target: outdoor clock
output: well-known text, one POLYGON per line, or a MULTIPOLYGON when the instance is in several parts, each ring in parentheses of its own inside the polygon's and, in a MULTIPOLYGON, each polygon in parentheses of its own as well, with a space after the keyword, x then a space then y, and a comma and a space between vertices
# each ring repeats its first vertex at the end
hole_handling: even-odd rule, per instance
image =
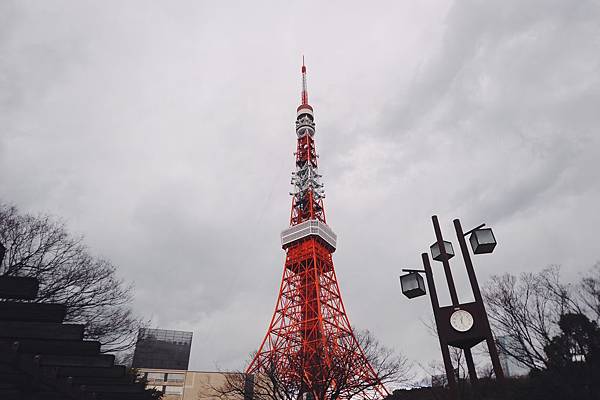
POLYGON ((474 323, 474 319, 472 314, 465 310, 457 310, 452 313, 450 317, 450 324, 456 331, 461 332, 467 332, 472 328, 474 323))

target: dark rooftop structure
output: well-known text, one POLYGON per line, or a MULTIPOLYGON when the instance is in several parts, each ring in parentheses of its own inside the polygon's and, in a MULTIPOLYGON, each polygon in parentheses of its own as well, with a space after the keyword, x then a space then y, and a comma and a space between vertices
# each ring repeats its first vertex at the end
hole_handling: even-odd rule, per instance
POLYGON ((192 338, 192 332, 157 329, 146 329, 144 328, 139 330, 132 366, 135 368, 148 368, 165 369, 188 370, 192 338))
MULTIPOLYGON (((125 367, 114 364, 114 355, 100 353, 100 342, 83 340, 84 325, 63 323, 66 313, 66 305, 49 303, 35 303, 39 286, 38 280, 34 278, 9 276, 3 275, 0 279, 0 400, 22 400, 26 399, 47 400, 69 399, 78 400, 149 400, 157 397, 152 392, 145 390, 144 383, 136 381, 135 376, 128 372, 125 367)), ((4 247, 0 243, 0 265, 4 254, 4 247)))

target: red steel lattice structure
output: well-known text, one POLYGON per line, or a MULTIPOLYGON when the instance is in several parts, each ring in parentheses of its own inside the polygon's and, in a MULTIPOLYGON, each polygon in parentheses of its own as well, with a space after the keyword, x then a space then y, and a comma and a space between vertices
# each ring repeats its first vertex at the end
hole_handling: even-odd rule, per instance
POLYGON ((332 259, 336 246, 336 235, 326 224, 323 187, 318 170, 314 137, 315 131, 313 108, 309 105, 306 78, 306 68, 303 62, 301 105, 297 108, 296 131, 297 136, 296 171, 291 174, 293 188, 290 227, 282 233, 282 246, 286 253, 283 277, 274 313, 266 335, 258 351, 245 372, 252 374, 270 371, 275 368, 280 378, 301 382, 300 392, 312 392, 313 399, 322 400, 329 391, 342 384, 370 388, 361 393, 359 397, 370 399, 385 397, 388 393, 368 361, 353 332, 342 301, 332 259), (348 368, 349 379, 339 384, 336 375, 330 372, 335 368, 341 368, 348 368))

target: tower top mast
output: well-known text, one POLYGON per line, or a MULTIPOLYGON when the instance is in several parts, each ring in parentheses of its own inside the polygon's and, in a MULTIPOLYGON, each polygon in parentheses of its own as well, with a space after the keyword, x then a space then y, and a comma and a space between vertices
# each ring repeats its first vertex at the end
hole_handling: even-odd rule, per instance
MULTIPOLYGON (((321 176, 318 172, 317 157, 314 139, 315 131, 313 108, 308 103, 308 96, 306 76, 306 67, 303 56, 302 68, 301 66, 302 81, 301 104, 297 107, 296 130, 297 140, 296 163, 296 170, 292 174, 293 191, 289 194, 293 196, 290 226, 295 226, 303 223, 308 224, 308 220, 319 221, 326 224, 323 202, 324 194, 323 185, 320 181, 321 176)), ((331 237, 336 235, 331 231, 331 237)), ((335 239, 329 240, 334 243, 335 239)))
POLYGON ((308 96, 307 85, 306 72, 307 70, 305 64, 304 57, 303 55, 302 68, 301 66, 302 80, 302 84, 301 101, 301 105, 300 107, 304 106, 308 106, 308 96))

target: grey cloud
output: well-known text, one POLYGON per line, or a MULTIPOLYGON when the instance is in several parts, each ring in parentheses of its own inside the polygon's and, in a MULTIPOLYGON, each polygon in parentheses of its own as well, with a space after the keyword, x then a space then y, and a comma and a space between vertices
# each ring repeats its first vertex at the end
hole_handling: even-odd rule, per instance
MULTIPOLYGON (((3 198, 31 211, 48 211, 66 218, 73 229, 84 234, 93 250, 116 262, 123 277, 136 282, 136 308, 161 327, 195 330, 192 369, 238 368, 263 337, 274 306, 284 258, 277 236, 289 219, 289 173, 293 166, 295 108, 299 95, 299 60, 303 52, 308 58, 310 99, 316 110, 320 167, 326 184, 328 221, 339 236, 339 248, 334 257, 341 288, 352 324, 371 329, 385 343, 420 359, 439 359, 436 342, 417 321, 427 320, 431 310, 425 301, 407 303, 399 293, 397 278, 400 268, 419 263, 419 255, 433 240, 428 217, 438 212, 449 236, 453 217, 462 217, 465 225, 487 222, 495 226, 500 243, 496 254, 479 262, 480 281, 497 272, 542 268, 549 262, 568 265, 574 275, 599 259, 590 234, 600 217, 588 211, 600 198, 597 162, 599 151, 597 103, 600 99, 598 2, 534 1, 389 2, 378 7, 361 3, 306 3, 302 9, 277 3, 127 2, 2 2, 0 32, 0 182, 3 198), (578 242, 567 233, 577 228, 585 231, 578 242), (554 233, 550 223, 565 227, 554 233)), ((467 280, 457 271, 458 286, 464 291, 467 280)))

